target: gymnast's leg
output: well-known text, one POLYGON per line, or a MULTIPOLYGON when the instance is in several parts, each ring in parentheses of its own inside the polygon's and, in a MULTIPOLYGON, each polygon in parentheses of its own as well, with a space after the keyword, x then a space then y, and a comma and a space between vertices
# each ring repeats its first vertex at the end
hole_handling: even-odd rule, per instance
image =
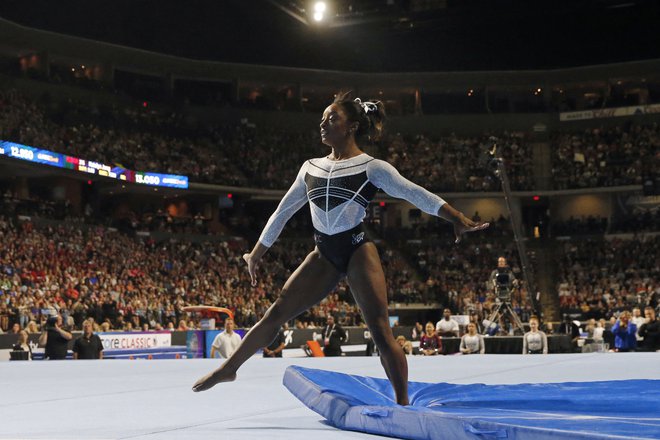
POLYGON ((380 352, 382 364, 395 392, 397 403, 401 405, 408 405, 408 370, 407 361, 402 349, 394 338, 389 322, 387 296, 385 278, 376 246, 369 242, 359 247, 352 255, 348 266, 347 277, 348 282, 355 299, 362 312, 373 339, 380 352))
POLYGON ((217 369, 197 381, 193 387, 196 392, 206 390, 221 382, 233 381, 236 377, 236 372, 245 361, 255 353, 258 349, 268 345, 275 337, 281 325, 321 301, 336 285, 341 275, 334 266, 315 249, 307 257, 288 279, 283 288, 279 297, 271 306, 260 321, 248 332, 235 352, 217 369))

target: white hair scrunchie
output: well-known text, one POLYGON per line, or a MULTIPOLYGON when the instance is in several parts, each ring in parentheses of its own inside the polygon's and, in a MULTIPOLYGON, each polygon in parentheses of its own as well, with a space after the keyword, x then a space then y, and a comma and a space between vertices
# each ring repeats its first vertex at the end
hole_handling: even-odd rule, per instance
POLYGON ((359 104, 363 109, 366 115, 368 115, 372 113, 377 113, 378 111, 377 102, 370 102, 368 101, 362 102, 360 98, 355 98, 355 102, 359 104))

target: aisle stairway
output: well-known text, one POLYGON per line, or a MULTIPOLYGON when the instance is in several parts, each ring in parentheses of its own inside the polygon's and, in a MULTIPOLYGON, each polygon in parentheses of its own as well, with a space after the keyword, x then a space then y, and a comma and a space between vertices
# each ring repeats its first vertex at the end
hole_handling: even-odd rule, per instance
POLYGON ((541 292, 540 299, 543 315, 545 321, 560 321, 559 304, 559 298, 557 294, 557 290, 558 270, 557 263, 561 246, 554 240, 532 240, 527 244, 528 250, 535 253, 534 271, 537 291, 541 292))

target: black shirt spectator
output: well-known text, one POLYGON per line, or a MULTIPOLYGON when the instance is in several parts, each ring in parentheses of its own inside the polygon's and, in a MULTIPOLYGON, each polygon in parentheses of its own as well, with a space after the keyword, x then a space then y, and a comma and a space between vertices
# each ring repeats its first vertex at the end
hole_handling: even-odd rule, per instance
POLYGON ((72 334, 61 328, 62 322, 62 317, 58 315, 49 318, 47 322, 47 328, 42 334, 39 339, 39 344, 45 347, 45 358, 52 360, 61 360, 66 359, 68 345, 68 341, 72 339, 72 334))
POLYGON ((263 357, 277 357, 282 358, 282 351, 286 345, 285 342, 286 338, 284 332, 284 328, 281 328, 278 333, 274 340, 263 350, 263 357))
POLYGON ((327 317, 327 324, 323 331, 324 343, 324 349, 323 349, 325 356, 342 356, 341 344, 345 341, 346 337, 345 331, 343 329, 339 324, 335 324, 334 317, 331 315, 327 317))
POLYGON ((94 334, 92 324, 89 320, 83 323, 83 335, 74 342, 73 350, 74 354, 74 359, 103 359, 103 347, 102 342, 99 336, 94 334))
POLYGON ((645 312, 646 322, 640 326, 638 332, 639 336, 643 338, 641 345, 640 350, 645 351, 655 351, 660 350, 660 322, 656 317, 655 310, 651 307, 646 307, 645 312))
POLYGON ((74 354, 74 359, 102 359, 102 353, 103 347, 102 342, 99 336, 92 333, 89 337, 83 335, 74 342, 73 350, 74 354))

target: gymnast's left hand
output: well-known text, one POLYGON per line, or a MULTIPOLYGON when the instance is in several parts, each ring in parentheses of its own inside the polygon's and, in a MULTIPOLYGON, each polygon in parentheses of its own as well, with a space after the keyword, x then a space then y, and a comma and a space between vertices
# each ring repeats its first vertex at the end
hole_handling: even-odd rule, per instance
POLYGON ((249 253, 245 253, 243 256, 244 261, 248 264, 248 270, 251 280, 251 286, 256 288, 257 282, 256 270, 258 265, 258 259, 254 257, 249 253))
POLYGON ((461 213, 456 219, 453 223, 454 227, 454 231, 456 239, 455 242, 457 245, 461 240, 463 234, 468 232, 472 232, 479 231, 485 229, 489 227, 489 223, 485 222, 476 222, 470 219, 461 213))

